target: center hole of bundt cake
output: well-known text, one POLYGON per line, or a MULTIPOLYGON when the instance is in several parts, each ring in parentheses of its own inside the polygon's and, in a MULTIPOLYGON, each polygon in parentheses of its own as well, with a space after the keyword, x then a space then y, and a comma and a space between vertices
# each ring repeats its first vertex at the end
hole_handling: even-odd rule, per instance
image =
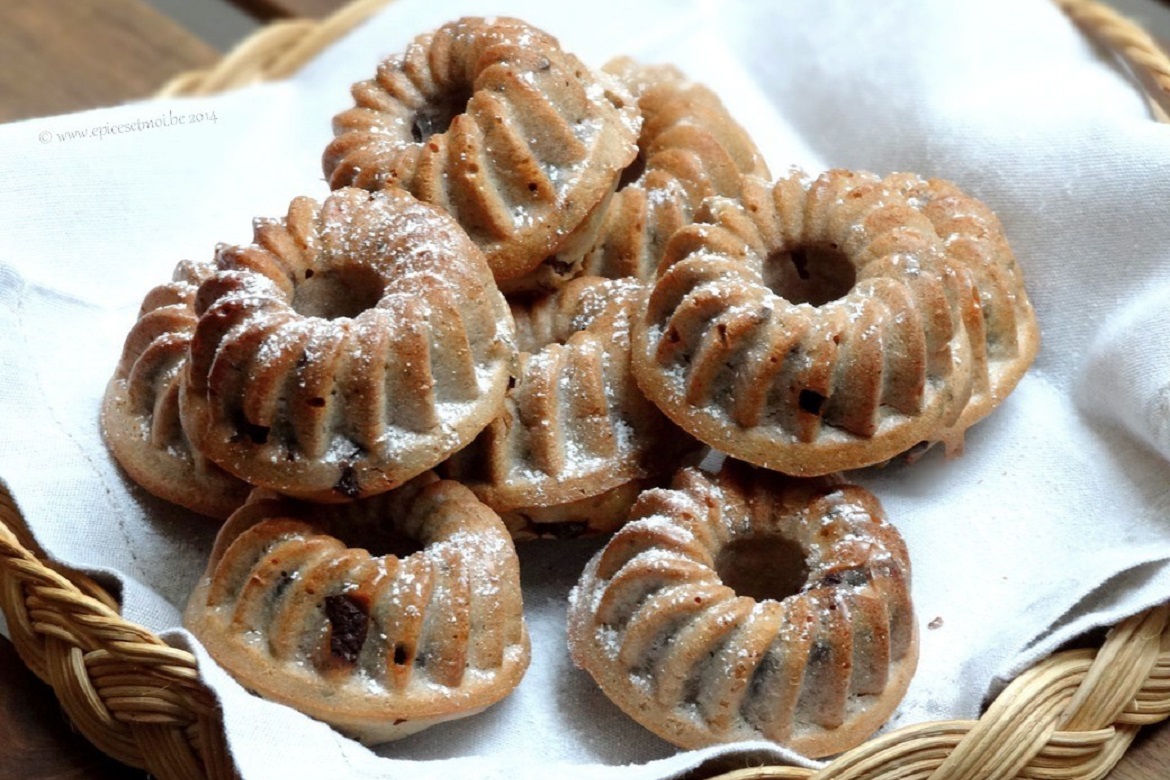
POLYGON ((846 255, 834 244, 800 246, 773 254, 764 265, 765 281, 774 292, 794 304, 807 303, 813 306, 819 306, 845 296, 856 284, 856 269, 846 255))
POLYGON ((724 547, 716 562, 716 571, 723 583, 734 590, 738 595, 750 597, 758 601, 770 599, 779 601, 800 591, 808 579, 809 572, 802 549, 797 543, 778 536, 758 536, 734 540, 724 547))
POLYGON ((352 318, 375 306, 383 295, 383 282, 373 269, 357 265, 319 271, 307 269, 302 280, 297 284, 292 304, 294 310, 303 316, 327 319, 352 318))
POLYGON ((365 538, 363 545, 372 555, 377 556, 393 555, 401 560, 425 549, 419 541, 392 527, 383 527, 373 534, 365 538))
POLYGON ((418 143, 423 143, 433 135, 445 133, 455 117, 465 111, 467 103, 471 96, 471 91, 457 93, 451 96, 450 100, 426 105, 417 110, 411 124, 411 129, 413 140, 418 143))
POLYGON ((423 544, 397 529, 392 521, 376 523, 363 519, 356 522, 337 522, 330 529, 347 546, 365 549, 374 557, 391 556, 403 559, 424 549, 423 544))

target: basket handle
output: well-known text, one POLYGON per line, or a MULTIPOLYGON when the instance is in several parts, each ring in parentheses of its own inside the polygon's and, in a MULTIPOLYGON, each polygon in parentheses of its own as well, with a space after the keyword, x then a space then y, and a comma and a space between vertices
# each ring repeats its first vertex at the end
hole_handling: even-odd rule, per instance
POLYGON ((148 630, 120 617, 115 599, 89 578, 41 560, 11 495, 0 486, 0 602, 14 646, 25 665, 53 689, 70 721, 97 747, 119 761, 146 770, 162 778, 195 777, 223 780, 238 777, 226 746, 217 697, 199 680, 196 658, 188 652, 170 647, 148 630))
POLYGON ((1162 47, 1138 24, 1096 0, 1053 0, 1056 4, 1085 34, 1122 59, 1127 65, 1142 87, 1151 105, 1151 109, 1159 122, 1170 122, 1170 58, 1162 47))
POLYGON ((351 0, 329 16, 319 21, 300 19, 269 23, 233 48, 217 65, 207 70, 185 72, 171 79, 156 93, 156 97, 209 95, 258 82, 287 78, 296 72, 329 45, 356 27, 390 2, 390 0, 351 0))

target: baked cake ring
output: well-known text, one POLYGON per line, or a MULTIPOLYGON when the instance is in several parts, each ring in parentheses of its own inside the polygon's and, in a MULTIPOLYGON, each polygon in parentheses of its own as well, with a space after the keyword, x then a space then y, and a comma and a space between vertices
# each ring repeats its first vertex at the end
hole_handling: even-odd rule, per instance
POLYGON ((573 662, 591 674, 607 696, 636 721, 674 744, 690 749, 725 742, 768 738, 812 758, 837 753, 862 742, 888 718, 905 693, 917 663, 918 633, 910 596, 910 570, 906 547, 871 493, 835 478, 796 479, 729 460, 716 476, 688 468, 677 473, 672 488, 646 491, 637 501, 627 522, 589 563, 569 600, 568 639, 573 662))
POLYGON ((484 252, 499 282, 518 278, 555 255, 572 265, 591 246, 622 169, 635 158, 640 120, 633 98, 612 78, 593 72, 574 56, 563 51, 555 38, 517 19, 463 18, 415 39, 402 54, 383 61, 374 80, 357 83, 352 90, 356 106, 334 117, 335 139, 323 154, 323 168, 332 188, 351 185, 373 190, 397 185, 452 214, 484 252))
POLYGON ((183 623, 238 682, 260 695, 291 706, 371 745, 399 738, 444 721, 471 715, 504 698, 520 681, 531 659, 529 639, 523 616, 518 562, 513 544, 500 519, 461 485, 425 473, 397 490, 348 505, 311 505, 278 498, 258 489, 219 532, 206 572, 189 599, 183 623), (360 545, 348 546, 344 540, 360 540, 360 545))
POLYGON ((1010 247, 999 219, 985 203, 964 193, 953 182, 937 179, 926 180, 911 174, 894 174, 883 180, 900 192, 929 219, 947 248, 948 257, 967 271, 978 294, 979 305, 965 310, 964 324, 970 335, 974 365, 974 385, 971 396, 956 422, 935 436, 928 443, 943 442, 949 452, 961 450, 965 430, 994 410, 1014 388, 1036 357, 1040 341, 1039 329, 1020 268, 1010 247))
POLYGON ((512 319, 480 252, 450 216, 397 188, 373 193, 351 187, 334 192, 321 205, 308 198, 294 199, 284 220, 257 221, 252 245, 220 248, 216 258, 219 271, 200 287, 196 303, 197 320, 180 392, 182 423, 194 446, 222 468, 252 484, 313 501, 345 501, 383 492, 434 466, 471 441, 500 412, 515 356, 512 319))
POLYGON ((137 320, 127 335, 118 365, 105 390, 101 412, 102 434, 113 456, 134 481, 156 496, 212 517, 225 519, 246 500, 251 487, 214 464, 191 446, 180 419, 180 379, 188 357, 188 348, 197 323, 195 300, 199 285, 217 271, 214 263, 182 261, 175 268, 171 280, 150 290, 142 302, 137 320))
POLYGON ((616 76, 634 94, 643 118, 637 159, 623 172, 618 189, 607 208, 599 238, 583 260, 583 273, 611 278, 630 276, 644 280, 653 280, 670 235, 690 222, 703 199, 713 196, 739 198, 744 174, 770 178, 766 163, 752 140, 711 89, 689 80, 676 67, 664 65, 643 65, 623 56, 606 64, 604 70, 616 76))
POLYGON ((886 178, 834 169, 811 181, 797 171, 773 184, 747 176, 741 201, 715 198, 703 202, 697 221, 672 235, 645 313, 632 327, 634 372, 643 390, 677 424, 701 440, 737 458, 790 474, 812 476, 881 463, 924 442, 961 440, 963 429, 1008 395, 1034 357, 1038 340, 1035 319, 1017 266, 990 212, 946 183, 900 174, 886 178))
POLYGON ((646 286, 634 278, 610 280, 594 277, 577 277, 558 291, 532 299, 514 299, 511 305, 519 354, 513 387, 507 393, 503 409, 474 442, 443 465, 444 474, 469 486, 481 500, 500 514, 517 535, 572 535, 610 531, 619 524, 643 480, 672 472, 692 442, 644 397, 630 373, 629 324, 642 304, 646 286))

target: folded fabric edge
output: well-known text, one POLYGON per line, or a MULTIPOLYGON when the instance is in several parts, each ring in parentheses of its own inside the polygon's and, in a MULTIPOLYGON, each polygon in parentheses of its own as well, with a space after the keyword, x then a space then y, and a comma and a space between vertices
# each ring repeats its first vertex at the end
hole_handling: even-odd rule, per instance
POLYGON ((1105 581, 1087 590, 1073 606, 1047 630, 1013 653, 1011 663, 995 675, 990 684, 984 700, 986 704, 994 700, 1013 679, 1077 638, 1091 631, 1114 626, 1128 618, 1165 603, 1166 593, 1170 591, 1170 547, 1163 547, 1155 552, 1151 559, 1119 571, 1105 581))

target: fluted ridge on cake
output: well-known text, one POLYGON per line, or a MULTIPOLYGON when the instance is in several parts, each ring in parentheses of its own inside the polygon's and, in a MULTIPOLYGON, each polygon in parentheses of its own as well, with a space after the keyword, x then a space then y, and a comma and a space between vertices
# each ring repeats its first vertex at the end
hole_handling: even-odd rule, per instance
POLYGON ((748 134, 737 124, 715 93, 703 85, 688 81, 682 72, 672 66, 643 66, 624 56, 608 63, 604 69, 619 78, 635 94, 643 119, 637 159, 624 173, 616 195, 608 206, 599 239, 583 260, 584 273, 612 278, 631 276, 645 280, 654 278, 669 236, 690 222, 702 199, 713 196, 739 197, 744 173, 769 178, 768 167, 748 134))
MULTIPOLYGON (((648 459, 654 448, 659 461, 668 464, 682 437, 639 391, 629 369, 629 323, 644 294, 644 286, 634 279, 608 280, 595 277, 578 277, 561 290, 531 302, 515 302, 512 307, 520 353, 514 387, 508 393, 503 414, 489 425, 472 446, 459 453, 445 466, 447 473, 469 485, 490 506, 502 513, 563 505, 596 496, 659 471, 648 459)), ((529 513, 548 523, 570 519, 546 513, 529 513)), ((597 519, 612 527, 612 511, 597 519)))
POLYGON ((919 200, 907 194, 914 177, 900 175, 884 180, 871 174, 834 170, 810 181, 797 171, 771 185, 747 176, 741 202, 714 197, 703 204, 698 223, 681 229, 671 239, 644 317, 634 327, 634 366, 645 393, 691 434, 742 459, 792 474, 815 475, 882 462, 956 425, 976 389, 983 351, 975 323, 984 321, 979 274, 949 251, 953 242, 941 237, 919 200))
POLYGON ((106 388, 102 410, 102 431, 116 459, 135 481, 154 494, 203 514, 224 519, 243 502, 250 487, 217 467, 192 448, 181 423, 179 411, 179 382, 196 322, 194 303, 198 286, 216 271, 213 264, 182 261, 175 267, 171 280, 150 290, 144 298, 137 319, 126 338, 116 370, 106 388))
POLYGON ((353 188, 335 192, 321 205, 306 197, 292 201, 286 220, 257 220, 253 245, 221 247, 215 258, 219 272, 200 287, 196 308, 199 318, 184 379, 182 415, 196 444, 218 464, 258 485, 314 500, 339 501, 382 492, 431 467, 471 440, 499 412, 514 354, 511 317, 480 253, 450 217, 396 189, 373 194, 353 188))
POLYGON ((945 246, 949 258, 969 273, 977 293, 977 305, 966 310, 963 320, 972 348, 974 383, 971 396, 956 422, 931 438, 931 442, 943 442, 949 451, 960 449, 965 430, 990 413, 1014 388, 1035 358, 1039 347, 1039 329, 1021 271, 997 215, 983 202, 966 194, 951 182, 938 179, 925 180, 914 175, 896 174, 885 179, 930 220, 945 246))
POLYGON ((513 544, 499 518, 460 485, 425 474, 397 490, 350 505, 310 506, 258 491, 221 531, 204 577, 190 601, 184 621, 219 662, 247 686, 274 700, 286 702, 370 743, 395 739, 444 720, 474 713, 505 696, 520 680, 529 662, 529 641, 522 614, 518 564, 513 544), (409 540, 421 548, 411 553, 371 555, 364 547, 381 544, 394 548, 409 540), (356 537, 360 528, 362 547, 347 546, 337 535, 356 537))
POLYGON ((354 85, 355 106, 334 118, 335 139, 323 154, 323 167, 332 187, 352 185, 372 190, 398 185, 453 214, 484 252, 499 281, 520 277, 558 253, 578 256, 591 246, 599 220, 596 208, 614 188, 620 171, 635 157, 639 118, 631 97, 613 79, 592 72, 574 56, 561 50, 557 39, 519 20, 503 18, 463 18, 415 39, 404 52, 382 62, 375 79, 354 85))
POLYGON ((574 661, 591 673, 608 696, 638 722, 677 745, 692 748, 715 743, 765 738, 813 757, 839 751, 861 742, 888 717, 905 691, 917 661, 917 630, 909 592, 909 563, 905 546, 869 492, 833 478, 800 480, 730 462, 717 476, 690 469, 679 472, 671 488, 646 491, 634 506, 629 521, 591 561, 569 600, 569 643, 574 661), (757 589, 782 588, 787 594, 741 593, 754 576, 764 582, 757 589))

